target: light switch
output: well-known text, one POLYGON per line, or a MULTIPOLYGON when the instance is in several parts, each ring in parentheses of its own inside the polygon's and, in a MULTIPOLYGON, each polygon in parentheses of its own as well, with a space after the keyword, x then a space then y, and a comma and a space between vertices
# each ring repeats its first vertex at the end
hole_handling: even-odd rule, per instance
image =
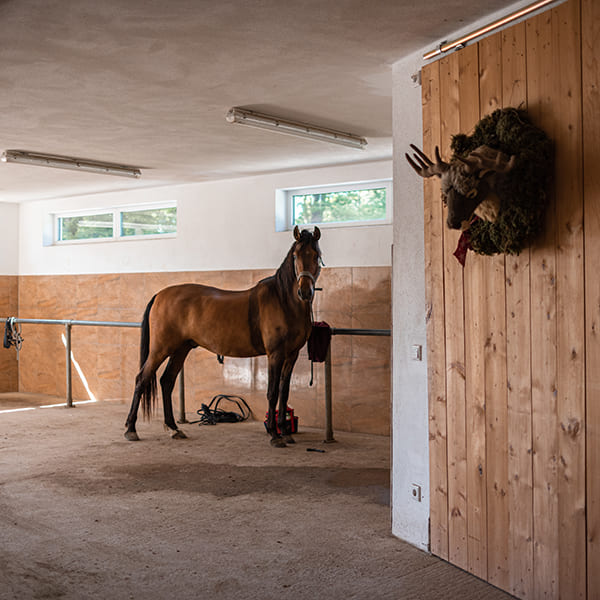
POLYGON ((412 360, 421 361, 422 359, 422 346, 420 345, 412 345, 411 348, 411 356, 412 360))

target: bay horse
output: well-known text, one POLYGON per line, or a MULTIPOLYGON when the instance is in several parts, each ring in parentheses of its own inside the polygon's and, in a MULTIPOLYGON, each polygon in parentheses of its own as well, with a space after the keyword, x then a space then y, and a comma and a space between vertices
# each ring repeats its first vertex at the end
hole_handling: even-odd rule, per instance
POLYGON ((139 440, 136 430, 137 413, 141 401, 143 414, 149 417, 156 398, 156 372, 168 357, 168 363, 160 379, 165 424, 174 438, 186 438, 185 434, 178 428, 174 419, 171 397, 176 380, 190 351, 199 346, 221 356, 238 357, 268 356, 268 381, 267 396, 269 408, 267 428, 272 446, 281 447, 294 442, 285 419, 291 376, 300 350, 307 341, 312 329, 312 303, 322 263, 319 245, 320 231, 316 226, 312 232, 294 228, 294 242, 275 274, 262 280, 248 290, 232 291, 191 283, 175 285, 162 289, 148 303, 142 321, 140 349, 140 370, 136 377, 132 403, 126 422, 125 438, 131 441, 139 440), (278 423, 275 417, 278 400, 278 423))

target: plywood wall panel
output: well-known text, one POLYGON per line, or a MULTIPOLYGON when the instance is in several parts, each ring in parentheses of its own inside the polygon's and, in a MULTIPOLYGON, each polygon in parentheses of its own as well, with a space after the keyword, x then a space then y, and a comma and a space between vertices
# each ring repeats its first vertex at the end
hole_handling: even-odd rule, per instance
MULTIPOLYGON (((466 413, 467 421, 466 433, 467 449, 467 487, 468 571, 486 580, 488 574, 487 556, 488 552, 487 502, 486 487, 487 479, 485 418, 486 420, 485 375, 485 332, 487 316, 487 307, 480 299, 486 295, 485 260, 479 256, 475 256, 473 260, 469 260, 464 272, 465 320, 464 326, 465 340, 466 413)), ((476 44, 466 52, 461 54, 460 91, 460 123, 461 131, 470 131, 479 120, 480 111, 479 80, 479 55, 480 49, 476 44)), ((447 256, 446 260, 455 262, 454 256, 447 256)))
MULTIPOLYGON (((505 260, 506 294, 506 337, 508 472, 508 511, 509 515, 508 538, 508 591, 520 598, 533 598, 533 521, 532 446, 531 367, 530 276, 530 248, 526 248, 518 255, 506 255, 505 260)), ((525 23, 521 23, 502 32, 502 107, 527 107, 525 23)))
POLYGON ((487 492, 486 431, 485 360, 484 352, 485 342, 485 325, 487 317, 486 305, 480 301, 486 292, 485 283, 485 258, 480 256, 470 256, 468 266, 465 272, 465 313, 469 323, 465 330, 465 350, 466 396, 468 400, 466 410, 467 428, 467 470, 468 570, 480 578, 487 579, 487 545, 488 541, 487 512, 487 492))
POLYGON ((586 598, 585 463, 585 329, 583 227, 581 89, 581 50, 579 2, 569 2, 561 5, 552 11, 554 69, 556 85, 553 96, 556 113, 554 134, 555 152, 556 231, 557 353, 558 483, 559 597, 586 598))
MULTIPOLYGON (((16 351, 13 346, 10 350, 2 348, 0 352, 0 392, 15 392, 18 388, 18 364, 16 351)), ((17 315, 18 297, 18 278, 15 276, 0 276, 0 315, 7 317, 17 315)))
POLYGON ((586 396, 586 443, 587 523, 587 570, 588 598, 600 598, 600 276, 600 98, 600 3, 596 0, 582 0, 582 105, 583 169, 585 280, 585 288, 586 396))
MULTIPOLYGON (((139 322, 148 301, 161 287, 185 281, 219 285, 227 289, 239 289, 260 280, 271 271, 192 272, 47 276, 31 276, 20 278, 18 315, 23 318, 39 318, 109 320, 139 322), (96 294, 99 289, 107 290, 107 294, 96 294), (38 298, 43 299, 39 307, 34 300, 38 298)), ((351 341, 350 336, 336 336, 332 342, 333 376, 334 427, 341 430, 389 435, 390 337, 351 341), (360 373, 360 385, 356 385, 356 373, 360 373)), ((335 327, 351 327, 357 324, 366 329, 387 329, 390 324, 390 267, 325 268, 319 281, 324 290, 316 299, 314 309, 316 320, 325 320, 335 327)), ((139 329, 74 326, 72 332, 72 351, 91 392, 98 400, 117 399, 128 403, 132 396, 139 358, 139 329)), ((186 362, 186 407, 191 415, 218 393, 236 394, 246 398, 258 419, 266 412, 266 368, 261 359, 227 359, 222 367, 213 355, 199 348, 190 354, 186 362)), ((20 356, 19 375, 19 391, 64 396, 66 387, 66 353, 61 338, 65 326, 23 324, 25 342, 20 356)), ((314 364, 314 385, 309 388, 310 364, 305 346, 295 366, 290 401, 300 419, 300 425, 320 427, 323 423, 323 368, 314 364)), ((77 399, 88 399, 88 391, 77 371, 73 368, 73 397, 77 399)))
MULTIPOLYGON (((550 203, 543 233, 531 249, 531 340, 533 451, 533 484, 534 550, 534 597, 543 593, 550 598, 558 598, 558 573, 559 569, 558 536, 557 460, 558 454, 557 425, 556 338, 557 334, 556 313, 555 195, 552 189, 549 194, 550 203)), ((527 21, 527 40, 528 110, 535 123, 544 129, 552 139, 555 128, 555 112, 552 103, 552 96, 556 82, 553 64, 552 39, 552 18, 550 11, 527 21)))
MULTIPOLYGON (((508 540, 509 524, 508 501, 508 442, 507 419, 505 281, 505 270, 504 255, 484 258, 486 294, 479 300, 486 304, 487 317, 484 328, 485 384, 487 470, 488 580, 505 590, 508 586, 508 540)), ((502 96, 502 38, 499 33, 481 41, 479 45, 480 97, 480 112, 482 117, 500 107, 502 96)))
MULTIPOLYGON (((444 300, 446 351, 446 387, 448 430, 448 482, 449 534, 449 560, 464 569, 468 569, 467 534, 467 477, 465 379, 464 330, 463 269, 456 260, 449 260, 457 244, 459 236, 458 232, 444 228, 444 300)), ((443 156, 450 156, 450 137, 460 131, 460 100, 458 83, 460 76, 460 54, 454 54, 440 61, 440 95, 443 100, 441 104, 441 136, 443 156)))
MULTIPOLYGON (((426 179, 424 186, 425 230, 424 237, 426 284, 427 328, 429 403, 429 432, 430 487, 432 491, 430 501, 430 546, 433 553, 448 560, 448 490, 446 378, 444 296, 443 239, 443 213, 439 193, 439 184, 431 179, 426 179)), ((430 157, 433 153, 435 146, 439 145, 441 136, 440 111, 440 65, 436 62, 424 68, 422 74, 423 96, 423 118, 424 126, 423 149, 430 157)))

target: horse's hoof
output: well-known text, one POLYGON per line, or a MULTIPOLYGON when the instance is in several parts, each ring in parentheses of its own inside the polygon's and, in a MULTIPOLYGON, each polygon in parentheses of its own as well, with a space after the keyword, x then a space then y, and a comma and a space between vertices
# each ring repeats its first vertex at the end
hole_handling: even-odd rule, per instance
POLYGON ((176 439, 187 439, 187 437, 184 432, 178 429, 171 432, 171 438, 176 439))
POLYGON ((292 436, 290 435, 286 435, 288 436, 284 436, 284 441, 288 444, 294 444, 296 443, 292 436))
POLYGON ((139 441, 140 437, 139 439, 137 432, 136 434, 136 431, 126 431, 124 435, 125 438, 130 441, 139 441))
POLYGON ((279 448, 283 448, 287 446, 287 445, 284 439, 280 438, 274 438, 270 440, 270 444, 274 447, 279 448))

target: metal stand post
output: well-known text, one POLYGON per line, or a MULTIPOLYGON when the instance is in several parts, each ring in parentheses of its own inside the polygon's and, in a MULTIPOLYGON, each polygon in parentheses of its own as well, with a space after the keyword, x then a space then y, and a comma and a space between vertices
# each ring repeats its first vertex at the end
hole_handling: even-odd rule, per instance
POLYGON ((65 323, 66 367, 66 408, 73 408, 72 387, 72 375, 71 352, 71 339, 72 323, 65 323))
POLYGON ((331 344, 328 348, 325 363, 325 402, 326 424, 326 437, 324 441, 326 443, 331 443, 336 441, 333 435, 332 412, 332 378, 331 355, 331 344))

